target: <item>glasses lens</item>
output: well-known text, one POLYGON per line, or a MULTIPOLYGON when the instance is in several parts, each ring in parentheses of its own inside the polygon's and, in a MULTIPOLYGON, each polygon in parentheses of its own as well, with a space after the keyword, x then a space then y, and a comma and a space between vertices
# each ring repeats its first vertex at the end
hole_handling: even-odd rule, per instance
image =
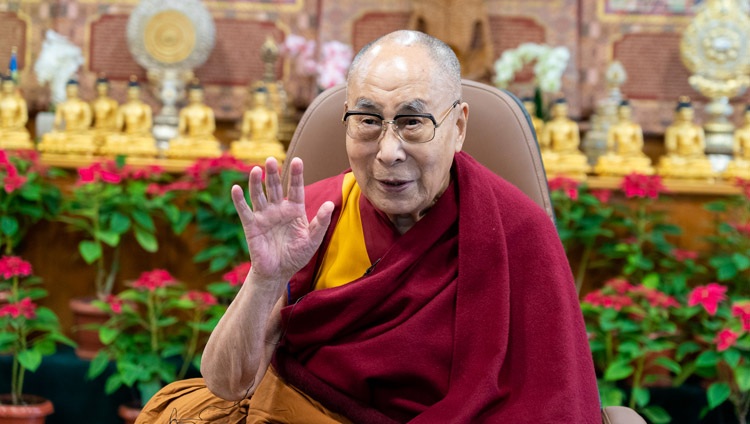
POLYGON ((368 141, 379 137, 382 130, 382 120, 376 116, 368 115, 350 115, 347 119, 346 123, 347 125, 347 134, 351 137, 359 140, 368 141))
POLYGON ((396 121, 396 128, 399 135, 404 141, 412 143, 421 143, 429 141, 434 137, 435 131, 435 126, 432 120, 428 118, 419 116, 401 116, 396 121))

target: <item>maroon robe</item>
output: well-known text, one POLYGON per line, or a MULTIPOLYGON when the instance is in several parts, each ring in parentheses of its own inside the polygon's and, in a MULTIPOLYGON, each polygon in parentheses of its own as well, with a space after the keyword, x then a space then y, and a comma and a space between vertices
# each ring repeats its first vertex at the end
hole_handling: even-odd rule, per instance
POLYGON ((290 281, 290 302, 282 311, 283 337, 273 362, 280 375, 330 409, 341 413, 357 423, 602 423, 594 370, 571 272, 552 221, 541 208, 514 187, 461 152, 455 157, 452 184, 422 220, 400 237, 387 220, 364 199, 361 203, 363 227, 369 255, 375 264, 364 276, 341 287, 313 291, 314 275, 340 213, 342 175, 311 185, 306 191, 309 216, 313 214, 324 200, 335 201, 334 219, 320 252, 290 281))

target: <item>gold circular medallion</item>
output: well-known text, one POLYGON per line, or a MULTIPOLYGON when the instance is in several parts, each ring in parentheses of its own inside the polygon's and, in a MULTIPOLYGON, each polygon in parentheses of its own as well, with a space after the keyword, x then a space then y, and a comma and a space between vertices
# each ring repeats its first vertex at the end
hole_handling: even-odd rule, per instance
POLYGON ((196 46, 196 31, 193 23, 188 16, 177 10, 167 10, 155 14, 147 23, 143 36, 146 51, 155 59, 163 63, 176 63, 184 60, 190 56, 196 46))

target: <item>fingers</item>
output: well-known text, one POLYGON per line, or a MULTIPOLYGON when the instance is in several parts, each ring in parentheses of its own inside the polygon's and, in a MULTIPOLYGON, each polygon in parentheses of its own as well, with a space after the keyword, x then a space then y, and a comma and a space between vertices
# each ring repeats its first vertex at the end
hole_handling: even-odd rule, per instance
POLYGON ((303 161, 299 158, 293 158, 290 167, 290 174, 288 194, 288 201, 296 203, 304 203, 305 200, 304 191, 303 161))
POLYGON ((258 211, 265 209, 267 205, 266 197, 263 188, 263 181, 262 183, 263 169, 257 166, 250 171, 249 182, 250 198, 253 206, 253 210, 258 211))
POLYGON ((330 201, 326 201, 320 207, 316 215, 310 223, 309 228, 309 235, 311 240, 315 246, 319 246, 321 244, 327 229, 331 221, 332 213, 334 209, 334 204, 330 201))
POLYGON ((266 161, 266 194, 270 203, 280 203, 283 199, 283 191, 280 172, 278 164, 275 158, 269 157, 266 161))
POLYGON ((234 185, 231 190, 231 196, 236 210, 243 226, 245 228, 251 223, 253 218, 252 211, 247 202, 245 198, 244 193, 241 187, 237 185, 234 185))

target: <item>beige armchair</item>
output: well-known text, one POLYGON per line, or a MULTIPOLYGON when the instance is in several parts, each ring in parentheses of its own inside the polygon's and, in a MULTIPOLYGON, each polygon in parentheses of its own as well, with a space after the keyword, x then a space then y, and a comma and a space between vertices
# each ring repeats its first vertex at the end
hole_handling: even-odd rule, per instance
MULTIPOLYGON (((463 100, 469 104, 470 109, 466 140, 463 149, 484 165, 516 186, 543 208, 553 220, 554 214, 549 194, 545 172, 533 128, 526 112, 519 100, 513 95, 490 86, 472 81, 463 80, 463 100)), ((315 99, 302 116, 287 152, 287 158, 300 157, 304 162, 304 179, 308 184, 340 173, 349 167, 345 146, 345 129, 341 122, 345 100, 345 86, 339 85, 323 92, 315 99)), ((645 424, 644 420, 631 409, 623 407, 608 407, 602 411, 604 424, 645 424)), ((283 167, 283 186, 287 186, 289 159, 283 167)))

